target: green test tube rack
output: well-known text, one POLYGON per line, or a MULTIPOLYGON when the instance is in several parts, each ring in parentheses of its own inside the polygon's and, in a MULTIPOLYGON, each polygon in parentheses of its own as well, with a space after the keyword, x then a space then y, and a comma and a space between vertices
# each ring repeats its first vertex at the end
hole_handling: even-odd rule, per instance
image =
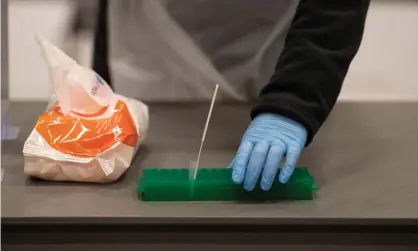
POLYGON ((245 191, 241 185, 234 184, 231 179, 232 175, 232 169, 228 168, 203 168, 199 169, 195 180, 189 179, 189 169, 144 169, 142 177, 137 179, 139 198, 144 201, 269 201, 292 200, 313 200, 314 192, 319 188, 307 169, 302 167, 296 168, 289 181, 285 184, 279 183, 277 177, 269 191, 262 191, 258 183, 254 191, 249 192, 245 191))

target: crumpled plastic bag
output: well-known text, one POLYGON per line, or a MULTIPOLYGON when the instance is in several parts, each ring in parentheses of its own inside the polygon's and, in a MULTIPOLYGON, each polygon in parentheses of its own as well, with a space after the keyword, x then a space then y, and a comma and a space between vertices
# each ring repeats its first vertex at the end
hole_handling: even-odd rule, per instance
POLYGON ((38 37, 37 39, 49 68, 54 94, 45 112, 39 116, 34 128, 24 145, 23 152, 25 159, 24 172, 28 175, 47 180, 89 182, 110 182, 119 178, 131 164, 133 158, 141 142, 145 139, 149 125, 148 106, 139 101, 116 94, 104 80, 92 70, 81 66, 59 49, 47 41, 38 37))

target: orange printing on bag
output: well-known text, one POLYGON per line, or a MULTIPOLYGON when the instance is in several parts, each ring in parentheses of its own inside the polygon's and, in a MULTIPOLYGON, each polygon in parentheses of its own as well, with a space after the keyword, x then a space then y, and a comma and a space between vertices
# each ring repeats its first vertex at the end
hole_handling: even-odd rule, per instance
POLYGON ((136 146, 139 135, 137 134, 136 127, 125 103, 119 100, 114 108, 114 111, 111 117, 96 119, 85 119, 81 117, 89 118, 103 114, 108 108, 106 107, 97 114, 87 116, 79 115, 79 118, 65 115, 61 113, 58 105, 53 106, 50 110, 39 117, 35 127, 36 130, 53 149, 66 154, 82 157, 95 157, 119 142, 132 147, 136 146))

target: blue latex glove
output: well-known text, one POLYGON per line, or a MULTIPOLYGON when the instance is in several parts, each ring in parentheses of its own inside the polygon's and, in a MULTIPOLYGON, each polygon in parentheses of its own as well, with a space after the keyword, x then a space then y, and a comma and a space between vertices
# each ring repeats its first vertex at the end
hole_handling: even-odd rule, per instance
POLYGON ((276 114, 264 113, 254 118, 241 139, 241 144, 235 157, 229 167, 233 168, 232 177, 235 184, 243 184, 245 190, 250 191, 254 189, 258 181, 261 173, 261 189, 266 190, 270 189, 278 170, 280 162, 286 155, 283 167, 279 175, 279 180, 282 184, 287 182, 295 169, 296 163, 304 148, 307 137, 307 130, 300 124, 288 118, 276 114))

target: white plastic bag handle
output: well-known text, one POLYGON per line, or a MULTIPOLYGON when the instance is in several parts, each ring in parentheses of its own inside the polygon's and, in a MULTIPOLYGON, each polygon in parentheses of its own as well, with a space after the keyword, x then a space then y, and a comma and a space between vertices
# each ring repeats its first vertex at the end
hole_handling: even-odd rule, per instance
POLYGON ((97 112, 109 105, 110 101, 114 94, 109 85, 96 73, 92 70, 78 65, 76 61, 71 58, 55 46, 46 40, 37 36, 37 40, 42 50, 44 58, 49 66, 49 70, 55 94, 62 112, 66 114, 72 111, 81 114, 92 114, 97 112))

